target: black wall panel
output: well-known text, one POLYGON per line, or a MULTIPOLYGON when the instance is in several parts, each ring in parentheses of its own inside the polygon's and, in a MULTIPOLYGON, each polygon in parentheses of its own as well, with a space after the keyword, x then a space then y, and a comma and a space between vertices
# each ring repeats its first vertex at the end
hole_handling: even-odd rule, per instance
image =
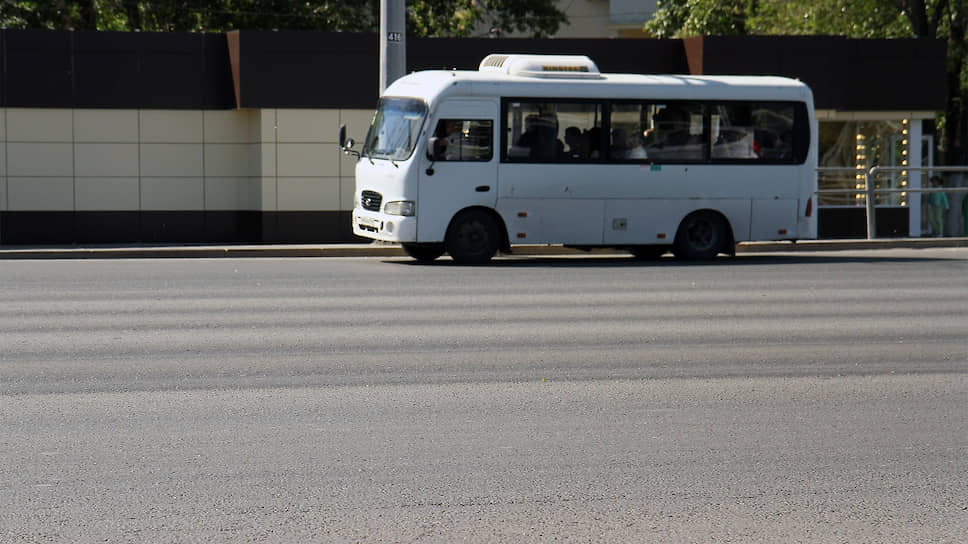
POLYGON ((414 38, 407 41, 408 72, 429 69, 448 69, 477 70, 482 59, 492 53, 514 53, 586 55, 592 59, 602 72, 619 73, 662 73, 683 74, 689 71, 681 40, 546 39, 493 38, 414 38))
POLYGON ((202 109, 230 109, 236 106, 233 84, 231 67, 226 36, 222 34, 203 34, 202 39, 202 77, 200 83, 202 90, 202 109))
POLYGON ((9 107, 20 107, 194 109, 226 109, 235 107, 226 39, 223 34, 2 30, 0 55, 4 58, 2 105, 9 107))
POLYGON ((372 108, 376 104, 379 83, 378 64, 378 40, 377 35, 321 32, 297 32, 241 31, 240 36, 240 107, 327 108, 372 108))
MULTIPOLYGON (((9 107, 62 107, 212 109, 237 107, 226 34, 1 30, 0 55, 3 59, 1 102, 9 107)), ((837 37, 701 37, 698 72, 706 74, 771 74, 799 78, 813 87, 817 108, 848 110, 941 110, 945 100, 945 43, 940 40, 853 40, 837 37)), ((240 107, 325 108, 370 108, 376 103, 378 82, 378 37, 374 34, 291 31, 239 31, 240 107)), ((475 69, 483 57, 491 53, 586 54, 605 72, 632 73, 690 73, 682 40, 601 39, 411 38, 408 42, 408 71, 427 69, 475 69)))
POLYGON ((141 101, 141 72, 139 68, 139 51, 142 39, 140 33, 127 38, 127 33, 107 32, 73 32, 74 92, 73 107, 106 108, 138 108, 141 101))
POLYGON ((812 87, 816 108, 855 111, 943 110, 945 106, 945 69, 946 45, 939 40, 855 40, 839 37, 799 37, 756 36, 752 37, 702 37, 702 73, 709 75, 741 74, 778 75, 800 79, 812 87))
POLYGON ((139 89, 140 107, 155 109, 187 109, 204 107, 205 91, 205 57, 204 52, 205 34, 162 34, 150 33, 141 35, 139 41, 139 89))
POLYGON ((73 106, 72 51, 72 32, 64 31, 26 30, 16 31, 4 30, 3 36, 5 44, 4 81, 6 90, 4 106, 64 108, 73 106))

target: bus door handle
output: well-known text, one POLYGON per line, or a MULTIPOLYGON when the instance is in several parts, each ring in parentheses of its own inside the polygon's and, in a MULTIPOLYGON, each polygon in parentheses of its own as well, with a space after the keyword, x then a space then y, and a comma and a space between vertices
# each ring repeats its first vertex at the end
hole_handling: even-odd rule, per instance
POLYGON ((480 185, 482 186, 477 186, 474 191, 481 192, 486 192, 490 191, 490 186, 488 185, 480 185))

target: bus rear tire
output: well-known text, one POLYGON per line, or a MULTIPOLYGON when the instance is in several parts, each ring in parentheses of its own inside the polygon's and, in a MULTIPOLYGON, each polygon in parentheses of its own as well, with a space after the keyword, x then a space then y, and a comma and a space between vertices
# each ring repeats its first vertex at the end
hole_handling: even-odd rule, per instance
POLYGON ((704 260, 711 259, 720 253, 727 251, 729 243, 729 234, 726 222, 719 214, 709 211, 697 211, 689 215, 683 220, 678 229, 673 246, 673 252, 677 258, 692 260, 704 260))
POLYGON ((408 244, 406 243, 401 246, 407 255, 420 262, 432 262, 442 255, 445 251, 444 244, 408 244))
POLYGON ((499 226, 493 216, 485 211, 472 209, 458 214, 452 221, 445 238, 445 246, 447 251, 456 263, 470 265, 487 263, 496 253, 501 240, 499 226))

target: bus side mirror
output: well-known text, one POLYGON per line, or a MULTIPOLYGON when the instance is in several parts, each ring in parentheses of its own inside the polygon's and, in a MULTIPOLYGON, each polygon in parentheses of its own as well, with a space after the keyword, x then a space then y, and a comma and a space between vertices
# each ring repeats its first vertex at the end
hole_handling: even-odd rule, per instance
POLYGON ((441 138, 435 137, 428 138, 427 153, 427 158, 432 161, 436 161, 441 160, 444 156, 444 152, 446 147, 444 142, 441 138))
POLYGON ((358 152, 351 149, 355 145, 355 141, 351 138, 347 139, 345 125, 340 125, 338 139, 340 148, 345 155, 353 155, 359 158, 361 154, 358 152))

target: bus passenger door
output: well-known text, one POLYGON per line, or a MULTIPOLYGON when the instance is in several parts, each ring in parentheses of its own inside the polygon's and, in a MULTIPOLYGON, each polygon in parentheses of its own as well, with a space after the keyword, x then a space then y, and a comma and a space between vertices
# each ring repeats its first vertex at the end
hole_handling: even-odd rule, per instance
POLYGON ((436 140, 433 156, 429 156, 427 142, 418 147, 419 183, 418 210, 418 240, 422 242, 435 242, 443 240, 451 218, 460 210, 470 206, 495 207, 497 195, 497 169, 498 157, 495 141, 498 104, 493 100, 460 99, 445 101, 438 107, 427 136, 436 140))

